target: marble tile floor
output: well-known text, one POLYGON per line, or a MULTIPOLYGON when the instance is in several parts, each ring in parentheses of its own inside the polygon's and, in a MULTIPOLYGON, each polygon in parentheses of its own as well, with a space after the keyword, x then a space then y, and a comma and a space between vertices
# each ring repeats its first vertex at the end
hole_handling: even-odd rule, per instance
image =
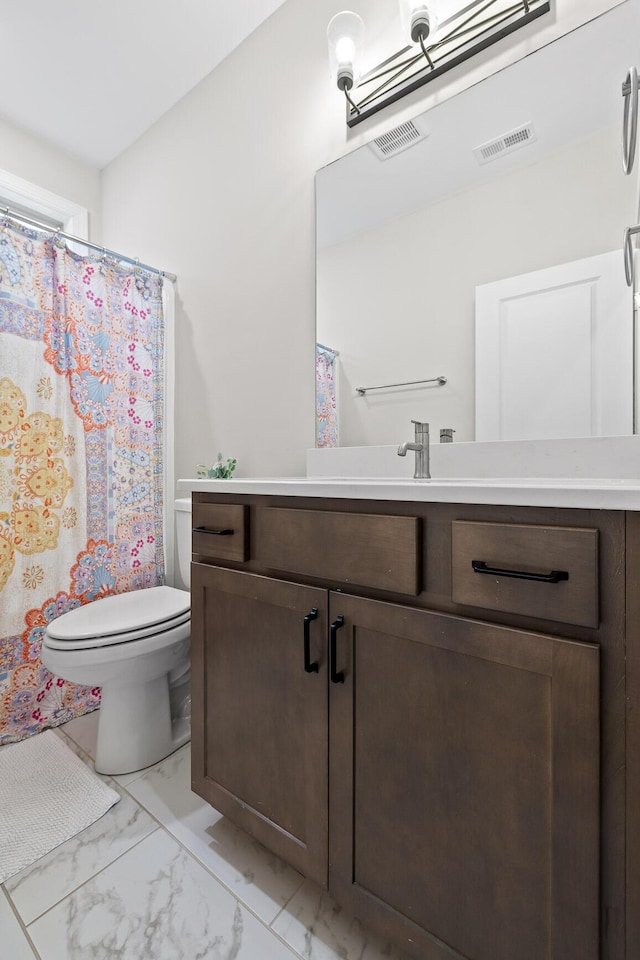
MULTIPOLYGON (((188 744, 166 760, 142 772, 104 779, 121 794, 121 801, 94 824, 6 882, 0 889, 0 952, 5 960, 248 960, 405 960, 402 954, 365 930, 356 919, 345 914, 324 892, 243 833, 190 791, 190 756, 188 744)), ((56 732, 74 752, 92 767, 98 714, 93 713, 59 727, 56 732)))

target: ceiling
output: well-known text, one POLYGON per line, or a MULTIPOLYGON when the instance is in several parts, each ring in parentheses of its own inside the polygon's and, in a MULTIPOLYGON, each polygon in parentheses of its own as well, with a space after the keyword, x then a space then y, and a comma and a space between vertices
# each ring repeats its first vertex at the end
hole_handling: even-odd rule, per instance
POLYGON ((198 83, 278 7, 282 0, 65 0, 0 0, 0 35, 3 41, 0 62, 0 117, 79 158, 102 169, 198 83))

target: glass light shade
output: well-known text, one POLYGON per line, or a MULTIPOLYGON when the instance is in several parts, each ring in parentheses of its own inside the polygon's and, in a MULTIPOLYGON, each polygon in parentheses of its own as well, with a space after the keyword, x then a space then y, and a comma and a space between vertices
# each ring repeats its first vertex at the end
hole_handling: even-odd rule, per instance
POLYGON ((417 43, 421 34, 424 41, 433 42, 438 26, 442 19, 441 3, 437 0, 399 0, 401 21, 404 33, 412 42, 417 43))
POLYGON ((349 90, 359 80, 361 67, 364 36, 364 23, 360 16, 350 11, 342 11, 334 16, 329 23, 327 30, 330 68, 332 78, 339 88, 349 90))

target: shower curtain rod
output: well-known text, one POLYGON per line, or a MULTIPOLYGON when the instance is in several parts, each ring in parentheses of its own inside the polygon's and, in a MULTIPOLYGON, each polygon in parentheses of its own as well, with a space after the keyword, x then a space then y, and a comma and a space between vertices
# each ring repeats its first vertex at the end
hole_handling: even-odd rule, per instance
POLYGON ((37 228, 69 241, 83 245, 99 252, 116 260, 129 263, 140 268, 159 275, 173 282, 177 280, 176 275, 142 263, 138 260, 121 254, 87 240, 66 233, 60 230, 12 210, 8 207, 2 207, 2 213, 10 219, 18 221, 37 228))

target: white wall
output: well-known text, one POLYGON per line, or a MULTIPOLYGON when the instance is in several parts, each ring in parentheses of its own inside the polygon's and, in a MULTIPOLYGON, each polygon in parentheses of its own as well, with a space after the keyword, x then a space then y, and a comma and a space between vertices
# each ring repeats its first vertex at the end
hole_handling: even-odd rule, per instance
POLYGON ((99 235, 100 179, 98 168, 77 159, 51 145, 7 122, 0 120, 0 168, 16 176, 88 209, 90 236, 93 240, 99 235))
MULTIPOLYGON (((469 65, 347 132, 342 101, 328 80, 326 24, 343 6, 342 0, 289 0, 193 91, 102 173, 103 243, 177 274, 177 328, 176 475, 193 477, 196 462, 213 461, 218 451, 238 458, 238 476, 304 474, 306 448, 314 444, 314 329, 315 311, 314 170, 424 108, 601 11, 617 4, 616 0, 558 0, 546 25, 532 25, 497 51, 487 51, 469 65)), ((397 28, 397 0, 353 0, 367 25, 367 66, 372 66, 400 44, 397 28)))
MULTIPOLYGON (((440 427, 454 427, 456 442, 475 439, 475 286, 621 248, 621 225, 633 209, 635 186, 632 178, 610 176, 619 164, 620 132, 617 126, 547 155, 543 160, 516 168, 513 172, 402 217, 348 241, 318 251, 318 296, 319 340, 339 350, 340 445, 392 444, 410 438, 410 419, 428 420, 436 440, 440 427), (441 375, 448 377, 447 385, 356 396, 356 387, 422 379, 441 375), (611 184, 607 192, 600 189, 603 182, 611 184)), ((624 285, 621 252, 620 281, 624 285)))

